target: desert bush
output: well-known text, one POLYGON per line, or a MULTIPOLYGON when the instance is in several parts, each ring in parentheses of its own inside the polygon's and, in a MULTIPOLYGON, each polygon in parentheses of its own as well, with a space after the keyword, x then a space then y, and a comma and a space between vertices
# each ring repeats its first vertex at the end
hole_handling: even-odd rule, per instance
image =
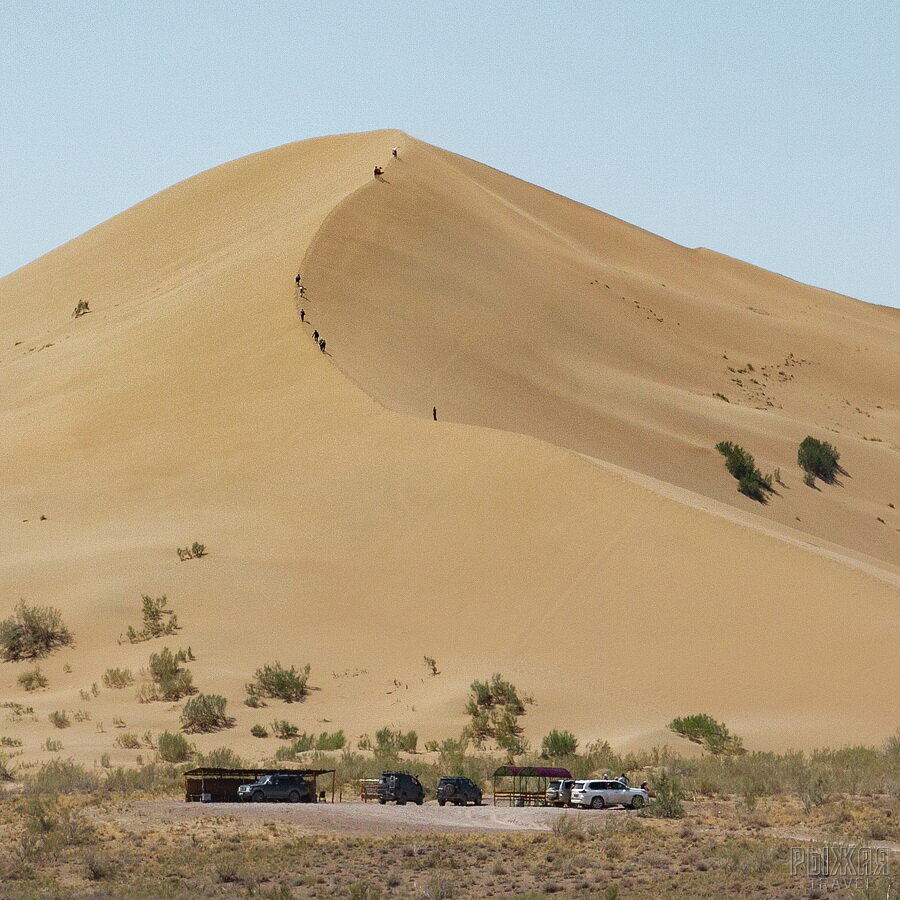
POLYGON ((229 726, 233 723, 225 713, 226 699, 219 695, 211 695, 199 694, 186 702, 182 710, 181 717, 182 729, 187 732, 212 732, 229 726))
POLYGON ((19 674, 17 678, 17 683, 27 691, 33 691, 47 687, 49 682, 46 676, 40 670, 38 666, 33 669, 25 671, 19 674))
POLYGON ((21 747, 23 742, 19 739, 6 736, 0 736, 0 746, 15 747, 21 747))
POLYGON ((83 862, 87 879, 91 881, 102 881, 112 877, 116 870, 115 864, 104 854, 92 850, 85 854, 83 862))
POLYGON ((800 444, 798 450, 798 463, 803 470, 811 476, 818 477, 827 482, 833 482, 836 474, 840 471, 839 462, 840 454, 834 446, 827 442, 816 439, 808 435, 800 444))
POLYGON ((333 733, 322 732, 317 739, 315 749, 319 751, 329 751, 340 750, 344 748, 346 744, 346 738, 343 730, 339 730, 333 733))
MULTIPOLYGON (((4 701, 0 703, 0 708, 8 710, 7 717, 9 721, 14 722, 20 721, 27 716, 34 716, 34 711, 33 707, 12 701, 4 701)), ((36 717, 34 720, 37 721, 36 717)))
POLYGON ((28 606, 21 600, 16 607, 12 616, 0 622, 0 655, 6 661, 14 661, 42 658, 55 650, 73 643, 73 637, 67 628, 63 625, 60 611, 53 607, 28 606))
POLYGON ((90 310, 88 300, 80 299, 73 310, 72 315, 73 318, 77 318, 91 311, 90 310))
POLYGON ((61 741, 55 739, 47 738, 41 746, 44 751, 51 752, 58 752, 63 749, 63 745, 61 741))
POLYGON ((115 743, 116 746, 124 749, 140 749, 141 745, 140 740, 136 734, 129 732, 125 732, 117 736, 115 743))
POLYGON ((662 818, 678 818, 684 816, 684 808, 682 803, 680 786, 678 778, 668 775, 664 770, 654 782, 652 800, 647 809, 650 814, 662 818))
POLYGON ((127 687, 135 681, 131 669, 109 668, 102 674, 102 681, 105 687, 112 689, 121 689, 127 687))
POLYGON ((274 720, 271 724, 272 733, 276 737, 284 740, 297 738, 299 734, 299 727, 285 720, 274 720))
POLYGON ((48 715, 48 719, 54 727, 61 729, 71 726, 71 722, 66 711, 55 710, 48 715))
POLYGON ((437 667, 436 661, 433 657, 423 656, 424 662, 430 673, 433 677, 436 676, 440 673, 437 667))
POLYGON ((582 841, 586 838, 586 834, 584 821, 581 817, 570 815, 565 813, 554 820, 551 830, 554 835, 565 840, 571 840, 582 841))
POLYGON ((189 759, 193 752, 193 747, 181 733, 172 733, 165 731, 157 738, 157 753, 161 761, 172 763, 184 762, 189 759))
POLYGON ((529 698, 519 695, 517 688, 510 682, 506 681, 499 673, 495 673, 489 682, 473 681, 465 708, 471 719, 467 732, 478 747, 482 746, 487 738, 493 737, 498 745, 513 755, 521 755, 527 751, 527 743, 521 736, 522 729, 518 724, 518 716, 525 713, 525 702, 531 702, 529 698))
POLYGON ((143 696, 139 699, 156 699, 168 701, 178 700, 196 691, 193 685, 191 672, 180 664, 188 658, 186 650, 179 650, 174 654, 165 646, 162 651, 150 655, 149 666, 149 672, 153 685, 152 690, 142 692, 143 696))
POLYGON ((772 475, 764 476, 756 466, 754 457, 743 448, 728 441, 721 441, 715 445, 715 449, 722 454, 725 459, 726 468, 733 477, 738 480, 738 491, 760 502, 766 501, 764 491, 772 491, 772 475))
POLYGON ((126 632, 126 639, 131 643, 137 643, 163 636, 174 634, 180 627, 177 622, 177 617, 174 612, 166 608, 167 599, 165 595, 157 598, 153 598, 147 595, 142 595, 142 628, 138 631, 133 626, 129 626, 126 632))
POLYGON ((100 780, 96 774, 73 760, 54 759, 39 766, 36 772, 31 772, 23 777, 26 794, 43 794, 50 795, 80 793, 89 793, 98 787, 100 780))
POLYGON ((256 724, 251 727, 250 731, 252 736, 259 738, 264 738, 268 737, 268 731, 264 725, 256 724))
POLYGON ((418 742, 418 737, 415 731, 404 733, 399 730, 394 730, 387 726, 376 731, 374 749, 376 753, 383 755, 393 755, 400 751, 415 754, 418 742))
POLYGON ((707 714, 697 714, 675 719, 667 726, 672 731, 685 737, 691 741, 702 745, 713 754, 737 754, 745 752, 740 737, 730 734, 727 727, 707 714))
POLYGON ((140 765, 136 767, 117 767, 109 771, 100 786, 111 793, 145 793, 149 792, 180 793, 183 789, 183 767, 152 762, 146 765, 140 765))
POLYGON ((15 771, 14 767, 10 764, 10 760, 8 755, 4 753, 0 753, 0 781, 10 781, 14 780, 15 771))
POLYGON ((239 756, 229 747, 218 747, 206 754, 199 754, 196 759, 196 764, 203 767, 233 769, 241 769, 246 768, 247 762, 239 756))
POLYGON ((254 680, 246 685, 248 699, 273 698, 281 699, 287 702, 293 702, 302 700, 308 692, 307 684, 310 671, 310 664, 306 665, 303 670, 299 671, 293 666, 289 669, 284 668, 278 661, 271 664, 267 664, 257 669, 254 675, 254 680))
POLYGON ((542 739, 541 757, 544 759, 558 758, 570 756, 574 756, 577 750, 578 741, 574 734, 568 731, 559 731, 554 729, 542 739))
POLYGON ((197 542, 194 542, 190 547, 178 548, 177 551, 180 561, 184 561, 197 558, 200 558, 206 555, 206 546, 197 542))

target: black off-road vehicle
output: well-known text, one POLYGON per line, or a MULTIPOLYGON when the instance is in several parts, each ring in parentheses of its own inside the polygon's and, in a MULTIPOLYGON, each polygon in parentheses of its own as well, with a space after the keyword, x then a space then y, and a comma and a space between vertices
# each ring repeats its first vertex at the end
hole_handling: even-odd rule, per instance
POLYGON ((475 805, 482 805, 482 790, 471 779, 461 776, 445 776, 440 779, 437 790, 437 797, 439 805, 444 806, 447 802, 465 806, 470 801, 475 805))
POLYGON ((390 801, 395 801, 399 805, 403 805, 409 802, 414 802, 418 805, 423 805, 425 794, 425 790, 417 778, 409 773, 399 772, 383 772, 375 791, 379 803, 384 804, 390 801))
POLYGON ((275 801, 300 802, 314 802, 315 798, 308 782, 302 775, 293 773, 261 775, 256 782, 238 786, 238 799, 242 801, 258 802, 275 801))

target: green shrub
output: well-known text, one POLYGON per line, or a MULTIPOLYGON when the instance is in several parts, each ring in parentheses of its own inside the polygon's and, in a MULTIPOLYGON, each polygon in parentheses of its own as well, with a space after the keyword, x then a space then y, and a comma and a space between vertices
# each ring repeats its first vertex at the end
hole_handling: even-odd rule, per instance
POLYGON ((66 712, 57 710, 52 712, 47 717, 53 726, 60 729, 71 726, 71 722, 66 712))
POLYGON ((333 733, 322 732, 316 741, 316 745, 315 749, 319 751, 329 751, 340 750, 344 748, 346 744, 346 738, 343 730, 339 730, 333 733))
POLYGON ((0 655, 6 661, 13 661, 42 658, 57 649, 74 643, 72 635, 62 623, 60 611, 53 607, 28 606, 21 600, 16 607, 12 616, 0 622, 0 655))
POLYGON ((19 674, 17 678, 17 683, 23 687, 26 691, 33 691, 47 687, 48 683, 47 677, 40 671, 39 667, 36 667, 32 670, 28 670, 19 674))
POLYGON ((23 742, 19 739, 6 736, 0 736, 0 746, 15 747, 21 747, 23 742))
POLYGON ((391 755, 401 751, 411 753, 416 753, 418 737, 415 731, 404 733, 399 730, 393 730, 388 726, 376 731, 374 752, 384 755, 391 755))
POLYGON ((151 690, 142 692, 140 699, 145 700, 157 700, 174 701, 195 692, 190 671, 180 665, 187 657, 187 651, 179 650, 174 654, 165 646, 162 651, 150 655, 149 666, 149 671, 153 686, 151 690))
POLYGON ((728 441, 723 441, 716 444, 715 448, 725 459, 726 468, 733 477, 738 480, 738 490, 745 495, 761 502, 765 501, 764 491, 772 491, 772 475, 764 476, 756 466, 754 457, 743 448, 728 441))
POLYGON ((840 471, 839 462, 840 454, 834 446, 827 442, 821 441, 808 435, 800 444, 798 450, 798 463, 805 472, 826 482, 833 482, 836 474, 840 471))
POLYGON ((279 739, 289 739, 296 738, 299 733, 299 727, 285 720, 274 720, 271 724, 272 733, 279 739))
POLYGON ((219 695, 211 695, 199 694, 186 702, 182 710, 181 717, 182 729, 187 732, 212 732, 229 726, 233 723, 226 715, 226 699, 219 695))
POLYGON ((518 716, 525 713, 525 701, 530 702, 529 698, 520 696, 517 689, 512 683, 505 680, 499 673, 495 673, 489 682, 474 681, 471 686, 465 709, 472 719, 468 731, 477 746, 481 747, 487 738, 493 737, 499 746, 513 755, 519 755, 527 751, 527 744, 521 736, 522 729, 518 724, 518 716))
POLYGON ((715 755, 733 755, 745 752, 740 738, 735 735, 731 735, 727 727, 707 714, 697 714, 675 719, 667 726, 670 730, 685 737, 692 742, 700 744, 715 755))
POLYGON ((664 771, 659 775, 653 786, 653 798, 648 810, 650 814, 663 818, 681 818, 684 814, 684 809, 681 797, 681 789, 677 778, 669 775, 664 771))
POLYGON ((195 541, 190 547, 182 548, 178 548, 177 551, 180 561, 184 561, 196 558, 200 558, 206 555, 206 546, 195 541))
POLYGON ((286 669, 277 661, 272 664, 267 664, 256 670, 253 682, 246 684, 246 690, 249 698, 277 698, 289 702, 301 701, 308 692, 307 684, 310 671, 309 663, 300 672, 293 665, 290 669, 286 669))
POLYGON ((268 732, 264 725, 259 724, 255 724, 250 728, 251 734, 255 737, 260 738, 264 738, 268 737, 268 732))
POLYGON ((434 677, 441 673, 438 670, 436 661, 433 657, 425 656, 423 658, 426 666, 430 672, 430 674, 434 677))
POLYGON ((105 687, 112 689, 121 689, 126 687, 134 682, 134 677, 130 669, 110 668, 102 674, 102 681, 105 687))
POLYGON ((188 760, 192 755, 193 747, 182 734, 165 731, 159 735, 157 742, 157 751, 159 758, 163 761, 171 763, 179 763, 188 760))
POLYGON ((50 795, 80 793, 87 793, 97 788, 100 782, 99 777, 93 772, 87 769, 83 765, 72 760, 54 759, 43 764, 33 773, 29 773, 25 779, 25 792, 31 794, 45 794, 50 795))
POLYGON ((61 741, 49 738, 47 738, 42 745, 42 749, 49 752, 58 752, 63 749, 63 745, 61 741))
POLYGON ((130 625, 126 632, 126 639, 131 643, 138 643, 158 637, 174 634, 180 627, 177 622, 177 617, 174 612, 166 608, 167 599, 165 595, 157 598, 152 598, 147 595, 142 595, 142 627, 139 632, 130 625))
POLYGON ((90 312, 88 300, 80 299, 76 305, 72 313, 72 318, 77 318, 89 312, 90 312))
POLYGON ((568 731, 559 731, 554 729, 542 739, 541 758, 550 759, 574 756, 577 750, 578 741, 574 734, 568 731))
POLYGON ((246 761, 235 753, 231 748, 225 747, 218 747, 206 754, 198 754, 196 761, 198 766, 213 768, 236 769, 242 769, 247 767, 246 761))
POLYGON ((140 749, 141 745, 140 740, 136 734, 129 732, 125 732, 118 736, 115 741, 115 745, 124 749, 140 749))

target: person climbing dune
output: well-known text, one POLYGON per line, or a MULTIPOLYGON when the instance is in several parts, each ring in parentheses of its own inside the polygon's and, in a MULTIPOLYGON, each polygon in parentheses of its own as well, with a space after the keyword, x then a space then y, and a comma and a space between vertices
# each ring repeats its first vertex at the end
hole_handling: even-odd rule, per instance
POLYGON ((313 340, 318 343, 319 338, 319 334, 317 330, 314 330, 313 335, 313 340))
POLYGON ((301 322, 305 322, 305 311, 304 309, 300 309, 299 315, 301 322))

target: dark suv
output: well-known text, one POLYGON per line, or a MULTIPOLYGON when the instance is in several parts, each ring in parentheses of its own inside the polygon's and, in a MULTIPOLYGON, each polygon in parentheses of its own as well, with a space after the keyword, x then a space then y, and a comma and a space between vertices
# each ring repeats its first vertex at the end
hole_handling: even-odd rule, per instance
POLYGON ((421 806, 424 801, 425 793, 423 786, 415 776, 402 772, 383 772, 375 791, 379 803, 384 804, 389 801, 395 801, 399 806, 411 801, 421 806))
POLYGON ((313 802, 314 798, 308 782, 299 774, 286 773, 261 775, 256 782, 238 786, 238 798, 242 801, 262 802, 267 801, 313 802))
POLYGON ((439 805, 444 806, 447 802, 464 806, 470 801, 475 805, 482 805, 482 791, 470 778, 459 776, 445 776, 440 779, 437 789, 437 797, 439 805))

